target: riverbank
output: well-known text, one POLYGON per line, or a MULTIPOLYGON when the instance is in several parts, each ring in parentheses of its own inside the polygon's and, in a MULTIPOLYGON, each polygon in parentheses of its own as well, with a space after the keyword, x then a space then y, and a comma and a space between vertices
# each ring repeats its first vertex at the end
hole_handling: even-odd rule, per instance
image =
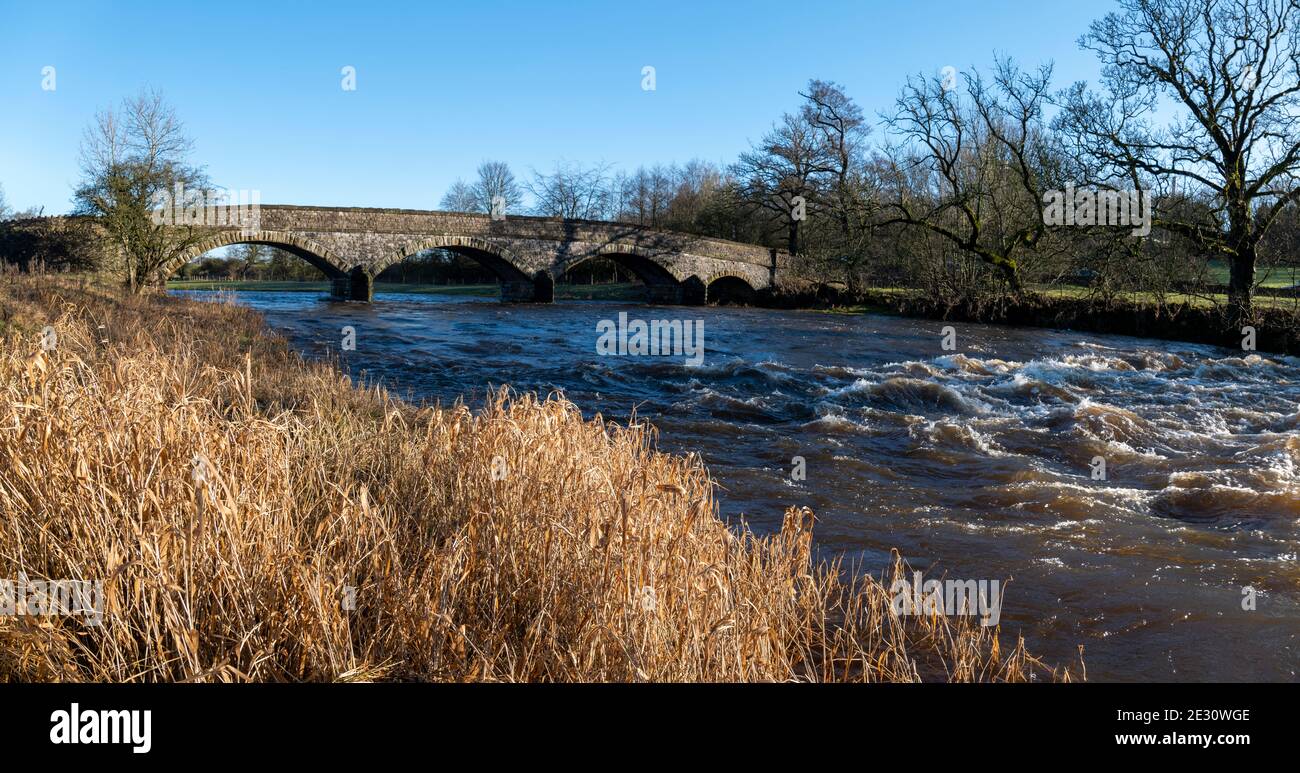
MULTIPOLYGON (((1226 296, 1170 295, 1161 304, 1144 297, 1103 299, 1090 297, 1084 288, 1058 288, 1025 292, 1020 298, 1002 297, 979 302, 941 303, 915 290, 892 288, 867 290, 851 294, 827 288, 820 291, 767 297, 762 304, 775 308, 812 308, 841 313, 889 314, 933 320, 1057 329, 1209 344, 1243 350, 1243 333, 1229 325, 1226 313, 1226 296)), ((1300 303, 1294 298, 1259 295, 1255 300, 1254 351, 1300 355, 1300 303)))
POLYGON ((133 297, 67 278, 10 275, 0 297, 0 423, 15 430, 0 435, 0 577, 103 580, 103 625, 87 625, 80 616, 0 616, 0 681, 172 681, 367 680, 538 681, 1011 680, 1079 677, 1050 668, 966 617, 899 617, 886 582, 812 559, 812 513, 791 508, 779 533, 764 538, 718 519, 712 481, 698 459, 656 452, 652 428, 585 420, 571 402, 502 395, 481 411, 410 406, 379 389, 361 389, 329 364, 303 361, 247 308, 157 295, 133 297))

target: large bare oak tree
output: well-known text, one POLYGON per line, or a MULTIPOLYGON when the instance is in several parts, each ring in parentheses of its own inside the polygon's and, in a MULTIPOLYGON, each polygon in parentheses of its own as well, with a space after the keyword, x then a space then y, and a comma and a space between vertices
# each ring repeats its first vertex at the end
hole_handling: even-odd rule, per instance
POLYGON ((1256 267, 1262 240, 1288 206, 1300 200, 1300 4, 1297 0, 1120 0, 1121 9, 1094 23, 1079 45, 1096 53, 1103 66, 1102 93, 1090 92, 1085 84, 1076 84, 1067 92, 1058 126, 1079 143, 1079 150, 1097 160, 1100 173, 1138 185, 1153 184, 1181 195, 1203 193, 1210 206, 1196 209, 1157 207, 1153 225, 1187 238, 1207 256, 1226 260, 1230 267, 1229 309, 1236 322, 1249 320, 1256 267))

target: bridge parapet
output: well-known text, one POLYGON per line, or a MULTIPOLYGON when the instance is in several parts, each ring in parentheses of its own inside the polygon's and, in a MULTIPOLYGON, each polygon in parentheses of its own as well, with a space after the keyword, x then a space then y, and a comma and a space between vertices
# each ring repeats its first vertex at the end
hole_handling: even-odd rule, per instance
MULTIPOLYGON (((633 246, 645 251, 659 251, 665 253, 696 253, 715 258, 766 266, 772 262, 772 251, 764 247, 713 238, 660 230, 634 224, 510 215, 496 220, 485 214, 400 209, 312 207, 289 205, 261 205, 260 226, 262 230, 409 236, 455 234, 489 240, 526 240, 559 243, 607 244, 613 246, 633 246)), ((777 252, 778 269, 787 259, 785 253, 777 252)), ((396 240, 391 246, 399 249, 401 240, 396 240)))
POLYGON ((647 284, 647 297, 661 302, 698 303, 708 297, 708 285, 719 279, 739 279, 755 290, 772 287, 790 264, 787 254, 764 247, 622 223, 520 216, 495 219, 483 214, 397 209, 260 205, 256 225, 212 226, 210 234, 166 269, 168 273, 210 249, 243 242, 267 244, 285 249, 318 267, 331 280, 336 296, 368 301, 374 278, 390 266, 423 249, 442 248, 473 258, 499 276, 505 300, 551 300, 555 281, 576 265, 600 256, 614 260, 638 275, 647 284))

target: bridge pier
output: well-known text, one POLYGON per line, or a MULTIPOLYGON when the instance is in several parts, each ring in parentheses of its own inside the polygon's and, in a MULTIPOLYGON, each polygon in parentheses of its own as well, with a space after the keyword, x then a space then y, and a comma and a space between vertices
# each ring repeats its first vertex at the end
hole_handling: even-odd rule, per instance
POLYGON ((554 302, 554 280, 548 272, 541 271, 532 279, 520 279, 502 280, 501 285, 501 298, 503 302, 518 303, 524 302, 549 303, 554 302))
POLYGON ((707 296, 705 287, 699 279, 692 277, 685 282, 681 283, 655 283, 646 285, 646 298, 649 303, 659 305, 674 305, 697 306, 705 305, 707 296))
POLYGON ((684 293, 682 285, 662 283, 664 284, 646 284, 646 298, 649 303, 660 305, 683 305, 684 299, 684 293))
POLYGON ((336 300, 351 301, 356 301, 368 303, 373 302, 373 279, 363 268, 357 267, 347 274, 341 276, 333 277, 331 281, 331 297, 336 300))
POLYGON ((691 276, 681 284, 682 296, 681 305, 694 306, 704 306, 707 302, 707 287, 699 277, 695 276, 691 276))

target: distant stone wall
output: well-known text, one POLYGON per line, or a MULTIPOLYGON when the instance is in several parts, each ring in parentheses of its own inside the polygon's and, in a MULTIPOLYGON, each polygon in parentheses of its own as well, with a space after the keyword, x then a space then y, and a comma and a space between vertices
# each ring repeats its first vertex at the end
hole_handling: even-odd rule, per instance
POLYGON ((58 270, 98 271, 115 269, 114 252, 108 248, 104 231, 93 218, 77 217, 42 217, 0 222, 0 261, 27 268, 37 266, 58 270))

